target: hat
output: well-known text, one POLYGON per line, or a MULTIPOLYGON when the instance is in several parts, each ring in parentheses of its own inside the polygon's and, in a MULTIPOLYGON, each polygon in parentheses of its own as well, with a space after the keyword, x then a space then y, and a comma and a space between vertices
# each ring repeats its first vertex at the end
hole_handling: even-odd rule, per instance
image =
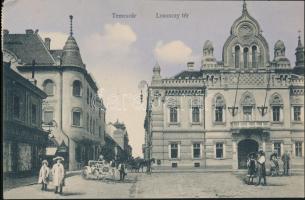
POLYGON ((264 154, 264 152, 261 148, 258 152, 260 154, 264 154))
POLYGON ((53 158, 53 161, 55 161, 59 160, 64 161, 64 158, 60 156, 56 156, 58 157, 53 158))
POLYGON ((48 161, 47 160, 43 160, 42 163, 43 165, 44 163, 48 165, 48 161))

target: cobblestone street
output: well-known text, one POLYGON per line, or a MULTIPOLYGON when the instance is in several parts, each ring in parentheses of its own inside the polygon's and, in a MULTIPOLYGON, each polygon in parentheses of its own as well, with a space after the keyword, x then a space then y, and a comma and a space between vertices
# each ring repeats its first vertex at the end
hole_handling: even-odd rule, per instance
POLYGON ((304 197, 304 175, 296 175, 288 177, 267 177, 268 186, 258 186, 248 185, 244 183, 242 175, 235 175, 231 173, 222 173, 153 173, 152 175, 129 173, 125 182, 120 182, 89 180, 84 180, 81 176, 77 175, 67 178, 63 196, 53 193, 53 185, 49 185, 48 192, 42 192, 38 184, 20 187, 4 192, 4 199, 17 198, 29 198, 33 199, 40 198, 50 198, 54 199, 65 198, 166 198, 170 197, 183 198, 190 197, 194 198, 199 197, 211 198, 234 197, 304 197))

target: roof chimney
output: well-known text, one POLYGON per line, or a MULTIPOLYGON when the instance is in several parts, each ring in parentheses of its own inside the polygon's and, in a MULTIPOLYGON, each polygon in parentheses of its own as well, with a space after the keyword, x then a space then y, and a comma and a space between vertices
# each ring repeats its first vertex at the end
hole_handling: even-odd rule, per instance
POLYGON ((33 34, 35 32, 31 29, 26 29, 25 33, 26 31, 26 34, 33 34))
POLYGON ((4 35, 9 34, 9 30, 5 29, 4 28, 3 33, 4 35))
POLYGON ((187 62, 187 65, 188 71, 193 71, 194 69, 194 62, 187 62))
POLYGON ((48 50, 50 50, 50 45, 51 39, 49 38, 45 38, 45 45, 48 50))

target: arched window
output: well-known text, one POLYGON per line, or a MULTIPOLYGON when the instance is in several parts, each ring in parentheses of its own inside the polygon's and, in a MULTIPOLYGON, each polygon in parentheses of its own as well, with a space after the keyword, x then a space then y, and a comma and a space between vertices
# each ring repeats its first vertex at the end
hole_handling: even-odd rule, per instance
POLYGON ((235 68, 239 68, 240 56, 240 48, 241 47, 237 46, 235 48, 235 68))
POLYGON ((248 55, 249 49, 248 48, 244 48, 243 56, 244 64, 244 68, 247 68, 248 66, 248 55))
POLYGON ((81 88, 82 86, 80 81, 79 80, 75 80, 73 83, 73 96, 79 97, 80 95, 81 97, 81 88))
POLYGON ((252 67, 255 68, 257 67, 257 48, 258 47, 254 46, 252 48, 252 67))
POLYGON ((54 82, 52 80, 48 79, 44 81, 43 85, 43 89, 45 93, 49 96, 55 95, 54 94, 54 82))
POLYGON ((213 108, 214 106, 214 122, 222 122, 226 121, 224 119, 224 113, 225 103, 224 99, 222 95, 217 95, 215 98, 213 108))
POLYGON ((278 94, 274 94, 274 96, 273 94, 270 100, 270 105, 272 113, 272 121, 276 122, 280 122, 283 121, 283 103, 282 99, 278 94))
POLYGON ((247 92, 242 96, 241 103, 241 105, 243 113, 243 117, 244 121, 251 121, 253 116, 253 110, 255 107, 255 101, 254 97, 251 93, 247 92))

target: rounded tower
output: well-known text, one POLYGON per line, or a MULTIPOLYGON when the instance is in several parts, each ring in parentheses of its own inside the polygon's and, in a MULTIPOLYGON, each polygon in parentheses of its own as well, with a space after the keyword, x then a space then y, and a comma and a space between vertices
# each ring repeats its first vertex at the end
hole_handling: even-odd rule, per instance
POLYGON ((69 16, 70 20, 70 34, 63 48, 62 61, 62 66, 73 66, 85 68, 85 66, 83 62, 81 57, 79 48, 75 39, 73 36, 73 16, 71 15, 69 16))

